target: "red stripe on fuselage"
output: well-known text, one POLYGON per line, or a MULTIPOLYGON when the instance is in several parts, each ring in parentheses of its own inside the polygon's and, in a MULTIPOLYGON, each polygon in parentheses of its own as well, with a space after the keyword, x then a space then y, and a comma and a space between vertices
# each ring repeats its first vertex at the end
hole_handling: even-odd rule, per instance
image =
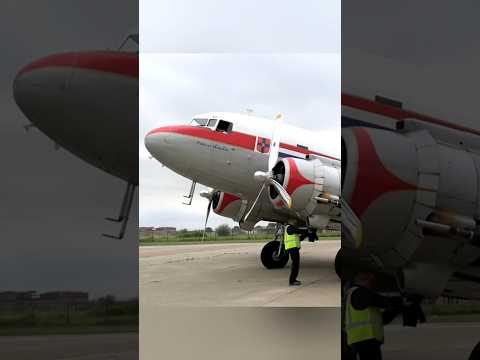
POLYGON ((284 143, 280 143, 280 147, 285 149, 290 150, 301 153, 306 155, 308 154, 312 154, 327 158, 333 160, 339 161, 341 160, 332 156, 309 150, 299 147, 284 143))
MULTIPOLYGON (((256 136, 234 131, 229 133, 225 133, 214 131, 208 128, 180 125, 175 126, 168 126, 155 129, 149 132, 147 136, 152 134, 169 132, 214 141, 239 147, 252 151, 254 151, 256 144, 256 136)), ((313 154, 334 160, 340 161, 340 159, 334 157, 288 144, 284 143, 280 143, 280 148, 289 150, 304 154, 313 154)))
POLYGON ((447 121, 412 111, 410 111, 380 103, 375 101, 348 94, 342 94, 342 106, 350 107, 388 117, 398 120, 408 120, 408 118, 413 118, 425 122, 476 135, 480 135, 480 131, 470 128, 454 124, 447 121))
POLYGON ((210 140, 248 149, 253 151, 256 144, 254 136, 249 135, 242 133, 233 131, 227 134, 225 133, 214 131, 208 128, 179 125, 177 126, 168 126, 155 129, 149 132, 146 136, 158 133, 172 133, 190 136, 201 139, 210 140))
POLYGON ((18 76, 31 71, 47 68, 68 67, 93 70, 121 75, 138 79, 139 69, 138 54, 118 51, 100 51, 96 52, 76 52, 56 54, 45 57, 32 62, 20 70, 18 76))

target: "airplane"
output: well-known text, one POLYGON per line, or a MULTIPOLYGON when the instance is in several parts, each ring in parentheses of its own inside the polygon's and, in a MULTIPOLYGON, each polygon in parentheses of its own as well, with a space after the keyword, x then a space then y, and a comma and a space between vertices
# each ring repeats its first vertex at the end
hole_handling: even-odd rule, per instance
MULTIPOLYGON (((145 137, 145 146, 152 156, 164 165, 180 175, 192 180, 192 185, 188 197, 191 202, 197 182, 214 190, 200 195, 209 199, 205 224, 205 229, 211 207, 216 214, 233 219, 243 230, 252 230, 257 222, 264 220, 283 225, 293 225, 303 237, 313 241, 317 239, 316 231, 324 229, 332 223, 341 221, 340 194, 340 159, 329 153, 320 139, 321 135, 283 123, 283 117, 280 113, 272 120, 245 114, 222 112, 211 112, 194 116, 190 123, 185 125, 165 126, 153 129, 145 137)), ((264 246, 261 253, 261 262, 268 269, 285 267, 289 257, 283 249, 283 235, 279 226, 275 238, 264 246)))
MULTIPOLYGON (((343 212, 343 221, 348 229, 342 234, 342 246, 336 258, 335 265, 338 276, 345 281, 360 270, 372 271, 378 275, 380 292, 399 294, 418 303, 425 299, 436 299, 441 296, 480 300, 480 131, 406 108, 400 99, 388 97, 381 93, 369 95, 344 92, 342 96, 342 175, 341 184, 343 201, 349 205, 350 212, 343 212)), ((471 358, 480 358, 480 343, 474 348, 471 358)))
POLYGON ((106 219, 120 223, 119 233, 114 235, 102 234, 108 237, 120 239, 124 236, 138 180, 138 111, 138 32, 130 32, 125 37, 117 50, 69 52, 53 54, 33 61, 20 69, 13 82, 13 95, 18 106, 31 123, 25 126, 26 130, 37 128, 54 141, 56 148, 63 147, 84 161, 108 173, 125 181, 127 185, 118 217, 106 219))

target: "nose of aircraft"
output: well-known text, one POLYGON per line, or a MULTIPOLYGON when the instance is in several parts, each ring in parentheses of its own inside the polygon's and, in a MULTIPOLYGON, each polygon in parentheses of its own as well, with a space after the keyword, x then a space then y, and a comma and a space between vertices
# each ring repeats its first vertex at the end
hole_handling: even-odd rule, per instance
MULTIPOLYGON (((190 127, 183 125, 174 125, 157 128, 149 132, 145 137, 144 142, 146 148, 153 157, 163 165, 180 174, 187 177, 192 176, 192 169, 199 165, 197 164, 205 157, 205 153, 195 145, 195 141, 193 137, 183 135, 189 133, 190 127)), ((209 150, 206 154, 207 159, 203 162, 208 165, 208 158, 209 150)))
POLYGON ((38 119, 46 118, 42 115, 49 115, 51 108, 59 105, 59 97, 66 89, 68 79, 71 72, 71 65, 74 60, 74 54, 57 54, 38 59, 23 67, 17 74, 13 82, 13 95, 17 104, 22 111, 32 122, 36 123, 38 119))
POLYGON ((169 152, 172 144, 171 139, 170 127, 166 126, 152 130, 145 137, 145 146, 152 156, 154 156, 157 160, 162 161, 165 157, 167 152, 169 152))

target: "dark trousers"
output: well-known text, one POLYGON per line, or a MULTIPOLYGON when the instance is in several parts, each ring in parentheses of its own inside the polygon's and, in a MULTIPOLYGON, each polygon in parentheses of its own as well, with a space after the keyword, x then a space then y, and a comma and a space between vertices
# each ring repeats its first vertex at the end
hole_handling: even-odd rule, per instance
POLYGON ((297 280, 297 278, 299 271, 300 259, 300 255, 299 248, 292 248, 288 250, 288 252, 292 261, 290 276, 289 280, 290 282, 291 283, 297 280))
POLYGON ((352 345, 353 348, 359 360, 382 360, 381 347, 381 343, 374 339, 370 340, 367 340, 356 343, 352 345))

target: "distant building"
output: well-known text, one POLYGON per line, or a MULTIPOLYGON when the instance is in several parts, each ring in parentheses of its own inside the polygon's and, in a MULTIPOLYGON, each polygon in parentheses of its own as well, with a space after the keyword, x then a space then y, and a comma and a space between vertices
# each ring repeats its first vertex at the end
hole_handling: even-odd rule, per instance
POLYGON ((149 231, 154 231, 155 228, 153 227, 139 227, 139 231, 143 232, 142 231, 148 232, 149 231))
POLYGON ((35 291, 2 291, 4 292, 0 292, 0 303, 14 303, 30 301, 34 300, 36 293, 35 291))
POLYGON ((141 237, 163 236, 172 235, 176 235, 177 231, 176 227, 139 227, 139 233, 141 237))
POLYGON ((157 227, 155 230, 155 235, 160 236, 172 235, 176 235, 177 231, 176 227, 157 227))
POLYGON ((152 237, 154 234, 155 227, 139 227, 139 236, 142 237, 152 237))
POLYGON ((38 300, 39 302, 58 303, 79 303, 88 302, 89 298, 88 292, 74 291, 50 291, 52 292, 47 292, 39 294, 38 300))

